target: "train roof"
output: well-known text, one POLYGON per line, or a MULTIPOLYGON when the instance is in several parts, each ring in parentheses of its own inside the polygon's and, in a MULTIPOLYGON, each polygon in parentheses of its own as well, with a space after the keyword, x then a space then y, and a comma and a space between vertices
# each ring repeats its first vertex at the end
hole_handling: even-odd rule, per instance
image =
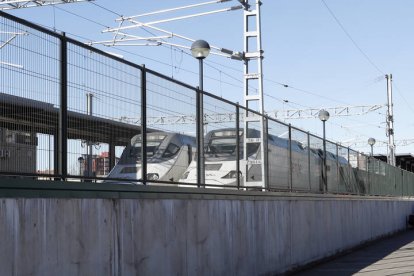
MULTIPOLYGON (((286 150, 289 146, 289 140, 274 135, 268 134, 268 143, 275 146, 282 148, 286 148, 286 150)), ((222 135, 214 135, 217 133, 223 133, 222 137, 223 136, 227 136, 225 134, 229 134, 228 136, 235 136, 236 132, 236 128, 222 128, 224 129, 220 129, 209 131, 206 136, 206 140, 210 139, 212 137, 219 137, 222 135)), ((301 143, 295 140, 292 140, 292 144, 291 142, 293 152, 294 151, 300 151, 304 150, 304 148, 301 143)), ((256 129, 249 129, 249 133, 248 133, 250 138, 259 138, 260 136, 260 131, 256 129)), ((239 130, 241 135, 245 129, 241 128, 239 130)))

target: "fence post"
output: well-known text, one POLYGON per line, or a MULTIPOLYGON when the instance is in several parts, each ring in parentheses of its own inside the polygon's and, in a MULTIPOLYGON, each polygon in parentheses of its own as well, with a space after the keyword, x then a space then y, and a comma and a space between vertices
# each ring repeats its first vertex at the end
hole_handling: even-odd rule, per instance
POLYGON ((146 118, 147 120, 146 107, 147 106, 146 99, 146 70, 145 65, 142 65, 141 72, 141 180, 144 185, 148 184, 147 183, 147 150, 146 152, 147 144, 147 123, 146 118))
POLYGON ((59 120, 58 143, 58 174, 62 180, 65 180, 67 176, 67 107, 68 109, 67 102, 67 40, 64 32, 60 38, 60 99, 59 120))
POLYGON ((366 166, 368 174, 368 181, 366 189, 366 194, 369 194, 371 189, 371 172, 369 166, 371 161, 369 156, 367 159, 366 157, 366 166))
MULTIPOLYGON (((354 188, 358 189, 356 183, 351 183, 352 179, 352 175, 353 171, 351 162, 350 161, 350 147, 347 147, 347 151, 348 169, 348 179, 347 179, 349 184, 347 185, 350 185, 351 189, 355 189, 354 188)), ((353 194, 355 194, 359 191, 352 191, 353 194)))
POLYGON ((292 173, 293 175, 292 162, 292 137, 291 124, 289 124, 288 134, 289 144, 288 142, 289 148, 289 154, 288 152, 289 160, 289 188, 292 193, 293 189, 293 178, 292 173))
POLYGON ((368 178, 367 193, 370 194, 372 189, 372 166, 373 158, 374 157, 370 156, 368 158, 367 170, 368 178))
POLYGON ((308 158, 308 178, 309 190, 312 191, 311 174, 311 159, 310 140, 310 134, 311 133, 307 132, 307 142, 308 158))
POLYGON ((265 189, 268 191, 270 190, 269 173, 269 161, 268 152, 269 144, 268 146, 269 141, 268 130, 268 119, 266 116, 262 115, 260 116, 263 116, 264 123, 265 125, 263 129, 264 133, 262 133, 263 137, 263 144, 264 150, 263 148, 264 158, 263 157, 264 164, 261 165, 264 166, 264 173, 265 175, 263 177, 265 185, 265 189))
POLYGON ((109 152, 109 167, 111 171, 115 165, 116 159, 116 155, 114 141, 114 134, 112 130, 110 132, 109 152))
POLYGON ((236 108, 236 162, 237 180, 237 189, 240 189, 240 138, 239 134, 240 128, 239 121, 240 117, 239 108, 239 103, 237 103, 236 108))
POLYGON ((339 191, 340 185, 340 177, 339 160, 339 151, 338 144, 334 144, 336 145, 336 168, 337 172, 336 177, 337 193, 339 193, 340 189, 339 191))
POLYGON ((201 98, 201 93, 199 89, 199 87, 197 87, 196 92, 196 131, 197 151, 197 186, 201 188, 201 183, 202 179, 201 175, 202 171, 202 166, 201 162, 203 162, 202 158, 202 154, 201 151, 204 150, 202 145, 201 144, 200 139, 200 133, 201 135, 200 127, 204 127, 200 124, 200 119, 203 115, 201 111, 201 102, 200 104, 201 98))

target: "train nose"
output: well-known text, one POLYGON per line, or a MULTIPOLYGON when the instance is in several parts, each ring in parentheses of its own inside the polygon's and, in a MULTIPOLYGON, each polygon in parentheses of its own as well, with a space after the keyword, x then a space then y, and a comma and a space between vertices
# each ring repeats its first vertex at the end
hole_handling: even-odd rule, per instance
POLYGON ((108 178, 116 178, 133 179, 137 179, 141 178, 141 170, 140 166, 115 166, 108 176, 108 178))

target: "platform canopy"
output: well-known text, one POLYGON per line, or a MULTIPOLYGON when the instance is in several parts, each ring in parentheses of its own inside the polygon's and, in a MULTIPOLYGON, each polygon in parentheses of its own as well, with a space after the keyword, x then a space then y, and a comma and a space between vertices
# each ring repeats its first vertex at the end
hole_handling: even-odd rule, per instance
MULTIPOLYGON (((53 104, 21 97, 0 93, 0 127, 19 131, 40 133, 52 135, 57 135, 60 109, 53 104)), ((112 119, 89 115, 72 111, 68 111, 67 123, 68 129, 68 139, 75 139, 112 144, 118 146, 123 146, 127 145, 132 137, 141 133, 141 129, 140 125, 124 123, 112 119)), ((148 129, 149 133, 155 130, 148 129)))

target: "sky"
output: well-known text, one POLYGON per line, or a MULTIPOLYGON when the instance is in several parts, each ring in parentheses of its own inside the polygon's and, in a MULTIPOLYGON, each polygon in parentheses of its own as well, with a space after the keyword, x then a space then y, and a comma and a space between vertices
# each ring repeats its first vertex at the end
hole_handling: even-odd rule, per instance
MULTIPOLYGON (((263 0, 261 11, 262 38, 264 54, 263 66, 265 102, 265 111, 314 108, 318 109, 345 106, 355 106, 386 105, 387 97, 385 74, 393 74, 395 137, 396 142, 413 138, 414 95, 411 91, 414 69, 414 39, 411 34, 414 24, 414 2, 407 0, 388 1, 384 0, 263 0)), ((108 40, 112 38, 111 34, 101 32, 108 27, 117 27, 116 19, 121 15, 127 16, 204 2, 197 0, 164 1, 126 0, 115 1, 105 0, 7 11, 11 14, 48 27, 84 42, 108 40)), ((204 39, 212 45, 236 51, 243 51, 243 10, 237 10, 160 24, 156 26, 193 39, 204 39)), ((109 47, 95 45, 103 50, 121 55, 127 59, 194 86, 198 85, 198 62, 186 51, 168 46, 139 46, 109 47)), ((327 123, 327 138, 335 142, 352 143, 351 147, 364 152, 369 152, 369 145, 364 143, 371 137, 379 141, 387 141, 385 125, 386 107, 365 115, 342 117, 331 117, 327 123)), ((210 55, 205 61, 205 77, 204 90, 235 102, 243 103, 242 77, 243 63, 220 56, 210 55)), ((219 9, 239 5, 237 0, 184 11, 145 17, 146 22, 219 9)), ((308 119, 291 119, 286 122, 315 134, 322 136, 322 125, 318 118, 308 119)), ((397 153, 414 153, 414 144, 397 147, 397 153)), ((387 148, 376 143, 375 153, 387 153, 387 148)), ((190 46, 189 42, 177 39, 170 42, 190 46)), ((147 32, 132 31, 130 33, 149 36, 147 32)))

